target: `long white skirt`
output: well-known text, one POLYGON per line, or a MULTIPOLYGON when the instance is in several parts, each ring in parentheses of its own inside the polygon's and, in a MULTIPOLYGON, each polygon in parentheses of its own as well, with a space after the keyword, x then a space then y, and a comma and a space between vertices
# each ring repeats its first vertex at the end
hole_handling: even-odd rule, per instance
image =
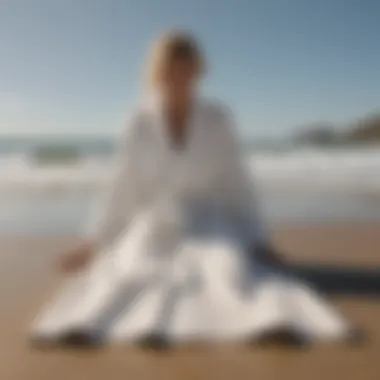
POLYGON ((350 328, 348 323, 306 284, 249 260, 242 244, 229 233, 222 233, 203 236, 191 235, 175 239, 173 231, 146 219, 142 219, 131 227, 125 235, 106 250, 102 251, 88 270, 72 278, 44 309, 32 326, 32 335, 53 339, 73 330, 83 329, 97 332, 104 339, 111 342, 131 342, 152 333, 163 333, 173 343, 196 341, 237 341, 254 337, 277 328, 290 328, 310 339, 323 339, 336 340, 345 337, 350 328))

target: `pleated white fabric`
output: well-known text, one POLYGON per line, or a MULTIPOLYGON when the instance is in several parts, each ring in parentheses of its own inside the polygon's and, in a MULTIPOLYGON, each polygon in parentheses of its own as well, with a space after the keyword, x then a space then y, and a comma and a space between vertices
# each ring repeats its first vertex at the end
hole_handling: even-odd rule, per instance
POLYGON ((248 246, 267 242, 268 233, 258 211, 253 185, 239 155, 231 118, 225 108, 212 101, 197 98, 189 127, 190 132, 185 150, 178 151, 170 146, 159 101, 147 102, 134 113, 125 136, 113 187, 107 193, 107 199, 94 208, 95 214, 90 216, 87 237, 96 237, 102 247, 92 265, 84 272, 72 278, 43 310, 32 326, 32 334, 52 339, 72 330, 91 329, 108 341, 132 341, 151 333, 163 333, 174 343, 193 341, 239 341, 276 328, 292 328, 310 339, 339 339, 345 337, 350 328, 349 323, 306 284, 255 262, 254 254, 249 255, 248 246))

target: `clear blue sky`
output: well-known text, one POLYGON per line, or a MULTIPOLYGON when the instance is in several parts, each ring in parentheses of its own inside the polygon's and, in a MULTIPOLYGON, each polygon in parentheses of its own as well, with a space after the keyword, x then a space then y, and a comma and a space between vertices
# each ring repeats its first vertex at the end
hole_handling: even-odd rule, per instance
POLYGON ((0 0, 0 133, 78 133, 113 134, 119 132, 128 109, 137 99, 143 63, 149 43, 156 34, 170 27, 184 27, 195 32, 204 44, 210 65, 210 73, 206 83, 206 92, 217 96, 235 108, 243 135, 256 136, 282 136, 296 126, 315 121, 328 121, 342 123, 380 109, 380 1, 375 0, 31 0, 0 0))

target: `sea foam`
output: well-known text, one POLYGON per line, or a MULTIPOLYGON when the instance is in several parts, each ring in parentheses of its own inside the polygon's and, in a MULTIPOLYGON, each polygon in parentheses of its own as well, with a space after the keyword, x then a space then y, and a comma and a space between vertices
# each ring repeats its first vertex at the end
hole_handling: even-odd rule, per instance
MULTIPOLYGON (((272 187, 283 186, 290 186, 295 189, 307 187, 321 190, 326 189, 374 191, 380 191, 380 149, 356 149, 323 151, 314 149, 304 149, 283 153, 274 153, 264 152, 247 156, 247 164, 259 185, 272 187)), ((0 159, 0 191, 61 191, 87 189, 101 186, 108 182, 112 166, 112 159, 108 156, 85 156, 74 162, 51 163, 47 162, 43 163, 37 162, 26 154, 3 155, 0 159)))

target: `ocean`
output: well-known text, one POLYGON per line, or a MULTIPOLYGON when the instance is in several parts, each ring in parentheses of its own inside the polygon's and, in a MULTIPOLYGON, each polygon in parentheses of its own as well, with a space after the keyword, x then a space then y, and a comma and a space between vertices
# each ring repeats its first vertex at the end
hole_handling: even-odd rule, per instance
MULTIPOLYGON (((115 147, 114 140, 107 138, 67 138, 18 137, 14 138, 0 138, 0 234, 5 235, 15 234, 32 235, 70 235, 79 233, 85 221, 85 217, 92 199, 107 180, 115 147)), ((242 147, 258 188, 262 212, 269 224, 286 223, 323 223, 380 221, 380 148, 358 147, 332 148, 279 146, 259 146, 245 142, 242 147)))

